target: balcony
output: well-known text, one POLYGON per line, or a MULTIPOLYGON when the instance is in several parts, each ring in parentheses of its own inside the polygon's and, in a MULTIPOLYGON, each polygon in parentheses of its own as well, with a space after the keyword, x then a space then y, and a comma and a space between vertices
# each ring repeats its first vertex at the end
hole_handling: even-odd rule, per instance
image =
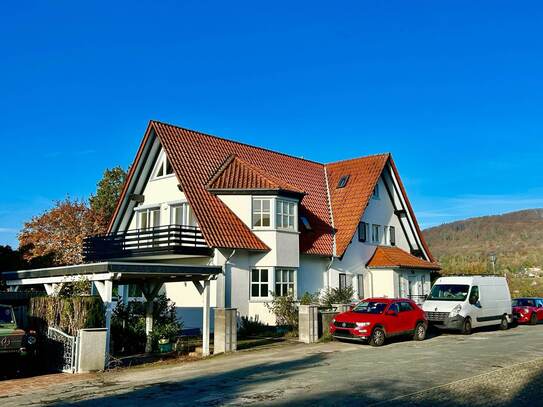
POLYGON ((175 255, 204 256, 212 256, 212 249, 208 247, 199 228, 194 226, 175 225, 132 230, 89 237, 83 241, 83 256, 85 262, 90 262, 113 259, 132 257, 175 255))

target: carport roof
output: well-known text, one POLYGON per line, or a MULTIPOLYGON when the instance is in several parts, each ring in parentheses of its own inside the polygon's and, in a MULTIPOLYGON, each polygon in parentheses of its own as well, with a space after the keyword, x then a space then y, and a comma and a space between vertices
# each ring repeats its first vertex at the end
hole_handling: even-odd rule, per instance
POLYGON ((213 278, 222 272, 222 268, 218 266, 169 264, 121 262, 102 262, 94 263, 46 268, 19 271, 5 272, 1 275, 1 279, 5 281, 7 285, 32 284, 47 282, 73 280, 83 276, 92 281, 112 280, 122 282, 149 280, 178 281, 193 281, 213 278))
POLYGON ((366 265, 369 268, 407 268, 433 270, 440 270, 440 267, 437 263, 429 262, 410 254, 399 248, 394 246, 377 246, 375 252, 366 265))

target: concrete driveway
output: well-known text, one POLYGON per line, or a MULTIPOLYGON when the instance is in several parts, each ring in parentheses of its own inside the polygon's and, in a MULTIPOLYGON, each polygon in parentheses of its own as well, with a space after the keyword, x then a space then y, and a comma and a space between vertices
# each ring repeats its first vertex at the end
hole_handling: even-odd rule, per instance
POLYGON ((290 344, 176 365, 127 369, 119 372, 106 373, 68 384, 57 384, 18 394, 3 394, 0 398, 0 405, 66 404, 111 406, 126 405, 159 405, 163 406, 206 405, 342 405, 351 401, 363 406, 379 404, 429 406, 438 403, 442 405, 535 405, 533 400, 541 400, 543 395, 543 326, 521 326, 507 331, 484 331, 468 336, 450 334, 438 336, 422 342, 396 341, 381 348, 374 348, 364 345, 337 342, 310 345, 290 344))

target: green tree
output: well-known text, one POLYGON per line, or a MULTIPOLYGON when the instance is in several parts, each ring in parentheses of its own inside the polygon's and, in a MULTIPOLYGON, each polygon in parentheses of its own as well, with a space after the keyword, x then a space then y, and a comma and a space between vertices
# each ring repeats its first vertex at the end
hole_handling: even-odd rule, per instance
POLYGON ((120 196, 127 176, 127 172, 119 166, 110 169, 106 169, 101 180, 97 184, 96 194, 91 196, 89 200, 91 210, 98 214, 103 221, 102 228, 104 233, 105 232, 115 210, 118 200, 120 196))

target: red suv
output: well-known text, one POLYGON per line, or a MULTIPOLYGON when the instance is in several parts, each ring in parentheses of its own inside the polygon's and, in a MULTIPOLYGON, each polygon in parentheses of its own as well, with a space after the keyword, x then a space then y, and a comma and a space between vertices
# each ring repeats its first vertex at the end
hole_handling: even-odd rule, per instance
POLYGON ((349 311, 336 315, 330 326, 330 333, 334 338, 343 339, 367 340, 371 346, 380 346, 384 344, 387 337, 409 334, 416 340, 425 340, 428 323, 425 313, 416 303, 409 299, 371 298, 360 302, 349 311))
POLYGON ((518 323, 529 323, 535 326, 539 321, 543 319, 543 298, 531 297, 533 298, 521 298, 513 299, 512 302, 513 313, 518 323))

